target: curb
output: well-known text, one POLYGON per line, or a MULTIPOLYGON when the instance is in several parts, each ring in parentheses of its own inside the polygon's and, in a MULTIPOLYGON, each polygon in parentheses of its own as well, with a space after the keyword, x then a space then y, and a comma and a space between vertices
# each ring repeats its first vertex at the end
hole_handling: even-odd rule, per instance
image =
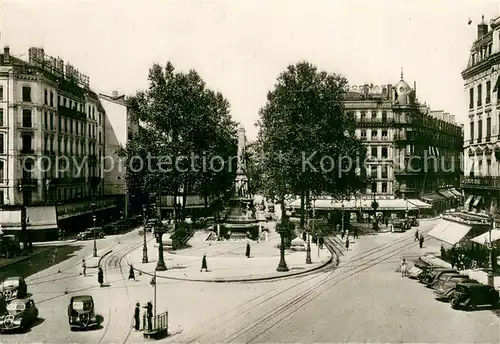
MULTIPOLYGON (((246 277, 230 279, 232 278, 223 279, 225 278, 213 279, 194 279, 164 276, 156 275, 157 278, 160 278, 173 280, 194 282, 217 283, 230 283, 247 282, 266 281, 294 277, 316 271, 324 267, 332 262, 334 253, 330 252, 330 258, 311 269, 305 271, 301 271, 294 273, 289 273, 282 275, 270 276, 264 277, 248 278, 246 277)), ((134 267, 134 270, 136 270, 143 274, 152 276, 152 274, 145 272, 134 267)))
POLYGON ((113 250, 109 249, 111 250, 107 250, 104 254, 103 253, 100 257, 97 263, 97 265, 93 266, 87 266, 87 268, 95 268, 99 267, 101 262, 103 258, 113 252, 113 250))

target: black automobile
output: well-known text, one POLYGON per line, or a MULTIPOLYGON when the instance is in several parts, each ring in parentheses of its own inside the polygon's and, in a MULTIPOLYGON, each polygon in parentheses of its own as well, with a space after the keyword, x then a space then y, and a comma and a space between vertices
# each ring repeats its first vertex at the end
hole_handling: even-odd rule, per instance
POLYGON ((409 225, 412 227, 417 227, 419 226, 419 222, 417 218, 414 216, 410 216, 408 217, 409 225))
POLYGON ((451 274, 456 275, 460 275, 457 270, 449 269, 442 269, 444 270, 438 269, 436 269, 431 272, 425 275, 425 277, 420 281, 423 283, 427 285, 428 286, 432 286, 437 282, 438 282, 442 275, 447 275, 451 274))
POLYGON ((77 236, 77 240, 86 240, 93 239, 94 237, 94 235, 97 239, 104 238, 105 234, 104 233, 101 229, 100 227, 92 227, 94 228, 90 228, 83 232, 80 232, 77 236))
POLYGON ((418 276, 418 280, 423 283, 425 281, 431 278, 434 278, 437 273, 441 271, 445 271, 450 269, 449 268, 438 266, 430 266, 423 269, 422 268, 422 273, 418 276))
POLYGON ((37 320, 38 316, 38 311, 33 300, 29 298, 24 299, 18 299, 14 300, 8 304, 4 313, 0 315, 0 332, 22 331, 26 331, 30 325, 31 325, 37 320))
POLYGON ((461 283, 470 283, 479 284, 478 280, 471 279, 467 276, 462 276, 458 277, 452 277, 445 281, 438 282, 434 287, 435 290, 432 292, 437 300, 445 301, 449 301, 449 298, 455 290, 457 285, 461 283))
POLYGON ((17 298, 23 298, 27 296, 27 285, 23 277, 9 277, 3 281, 1 287, 2 292, 4 299, 8 302, 17 298))
POLYGON ((98 325, 94 309, 94 304, 92 296, 86 295, 80 295, 71 297, 70 302, 68 306, 68 319, 71 330, 78 329, 87 329, 98 325))
POLYGON ((457 309, 464 308, 462 309, 472 310, 479 306, 496 306, 500 299, 499 292, 492 287, 492 286, 474 283, 464 283, 466 282, 457 284, 454 290, 449 297, 449 301, 453 309, 457 309))

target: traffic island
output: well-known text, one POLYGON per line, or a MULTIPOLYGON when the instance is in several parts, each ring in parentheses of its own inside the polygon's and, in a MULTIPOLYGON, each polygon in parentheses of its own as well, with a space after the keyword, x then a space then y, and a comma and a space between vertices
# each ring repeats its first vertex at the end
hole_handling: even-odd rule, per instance
POLYGON ((97 256, 95 257, 92 255, 85 258, 86 266, 88 268, 95 268, 99 267, 101 262, 104 257, 110 254, 113 250, 109 248, 106 249, 102 250, 101 250, 97 252, 97 256))

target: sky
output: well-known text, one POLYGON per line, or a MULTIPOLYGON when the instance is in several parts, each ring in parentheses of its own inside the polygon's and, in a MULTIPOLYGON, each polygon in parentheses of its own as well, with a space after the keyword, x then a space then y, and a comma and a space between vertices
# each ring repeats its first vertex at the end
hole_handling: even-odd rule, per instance
POLYGON ((465 122, 467 107, 461 72, 467 64, 470 48, 477 35, 477 25, 484 14, 486 22, 500 14, 500 1, 468 0, 376 0, 284 1, 274 0, 250 1, 86 0, 3 0, 1 45, 10 45, 12 55, 26 59, 29 47, 43 47, 48 55, 59 56, 90 77, 91 89, 108 94, 115 90, 128 95, 147 88, 147 73, 154 62, 163 65, 170 60, 179 71, 197 70, 209 87, 221 92, 230 101, 233 119, 245 125, 248 139, 255 139, 258 129, 253 126, 258 118, 258 111, 265 104, 267 92, 273 88, 276 78, 288 65, 301 61, 308 61, 329 72, 344 75, 352 86, 367 82, 379 85, 398 83, 402 67, 405 80, 411 85, 417 81, 417 98, 431 107, 454 114, 459 122, 465 122))

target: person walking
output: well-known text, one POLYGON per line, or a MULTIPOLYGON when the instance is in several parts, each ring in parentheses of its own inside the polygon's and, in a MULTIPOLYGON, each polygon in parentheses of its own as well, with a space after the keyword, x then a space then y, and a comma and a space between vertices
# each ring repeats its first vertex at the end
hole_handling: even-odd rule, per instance
POLYGON ((385 217, 385 226, 388 227, 389 222, 388 217, 385 217))
POLYGON ((423 248, 424 239, 423 235, 420 235, 419 242, 419 247, 422 248, 423 248))
POLYGON ((417 241, 419 241, 419 231, 417 228, 415 234, 414 238, 414 242, 417 241))
POLYGON ((129 272, 128 280, 129 282, 132 278, 135 282, 136 281, 135 276, 135 274, 133 266, 134 265, 130 265, 129 272))
POLYGON ((208 272, 207 263, 206 254, 204 254, 202 260, 202 264, 200 272, 204 272, 205 269, 205 272, 208 272))
POLYGON ((401 266, 401 275, 402 277, 406 277, 407 275, 407 263, 404 257, 403 257, 400 264, 401 266))
POLYGON ((85 259, 82 259, 82 273, 85 278, 86 276, 86 263, 85 259))
MULTIPOLYGON (((147 302, 147 304, 144 308, 146 309, 147 330, 147 331, 151 332, 152 330, 152 324, 153 310, 153 306, 151 302, 147 302)), ((146 328, 146 326, 143 327, 146 328)))
POLYGON ((359 238, 358 235, 358 228, 356 227, 354 227, 354 234, 353 232, 354 236, 354 239, 358 239, 359 238))
POLYGON ((103 285, 103 271, 101 267, 99 265, 98 270, 98 282, 100 285, 101 288, 103 285))
POLYGON ((246 246, 246 250, 245 254, 247 258, 250 258, 250 246, 248 242, 246 246))
POLYGON ((346 244, 345 242, 346 248, 346 250, 349 250, 349 239, 347 236, 346 240, 346 244))
POLYGON ((134 327, 135 331, 138 331, 140 328, 140 304, 138 303, 137 302, 135 307, 134 314, 134 327))

